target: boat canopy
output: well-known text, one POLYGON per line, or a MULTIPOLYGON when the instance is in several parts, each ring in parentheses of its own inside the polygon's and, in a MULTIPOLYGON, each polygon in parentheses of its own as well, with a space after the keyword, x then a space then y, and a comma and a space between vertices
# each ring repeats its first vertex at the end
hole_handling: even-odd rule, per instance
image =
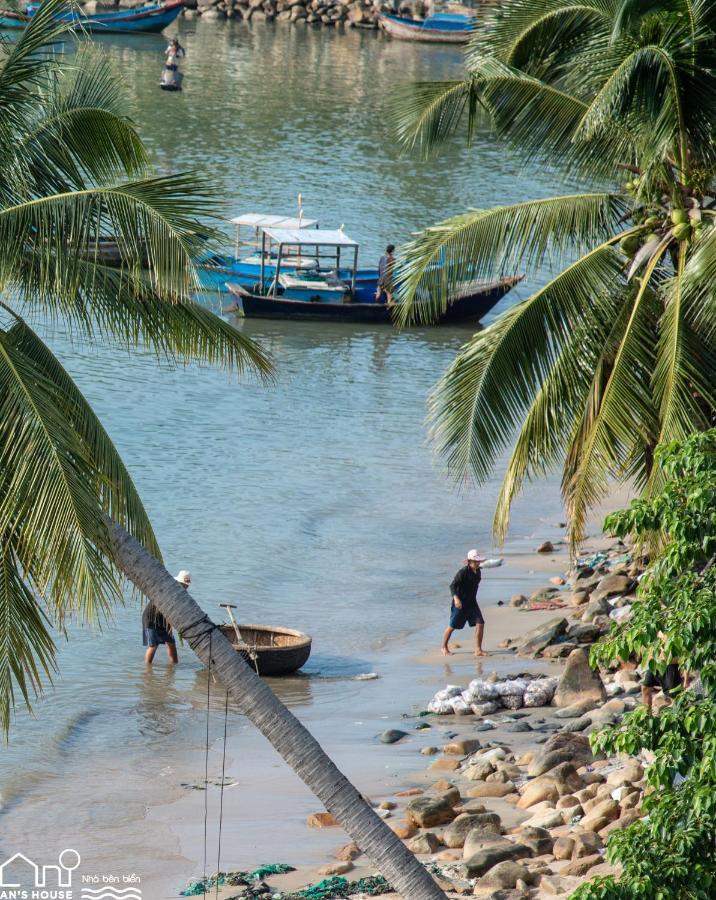
POLYGON ((312 228, 318 225, 318 220, 274 215, 254 214, 250 213, 241 215, 231 219, 230 222, 238 227, 244 226, 256 228, 260 228, 277 227, 295 229, 306 228, 312 228))
POLYGON ((358 248, 358 242, 349 237, 341 229, 313 229, 307 230, 303 228, 299 229, 287 227, 263 227, 264 234, 272 240, 280 244, 300 247, 304 246, 313 247, 326 246, 340 248, 358 248))

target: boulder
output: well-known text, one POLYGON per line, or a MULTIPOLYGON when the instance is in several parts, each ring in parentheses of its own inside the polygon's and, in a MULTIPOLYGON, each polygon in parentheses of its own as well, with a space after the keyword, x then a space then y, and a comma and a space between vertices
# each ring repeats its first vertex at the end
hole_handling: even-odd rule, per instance
POLYGON ((574 840, 574 845, 572 857, 574 859, 586 857, 597 853, 605 846, 602 839, 597 833, 587 831, 573 834, 574 840))
POLYGON ((521 829, 517 835, 518 841, 531 849, 533 856, 540 856, 551 853, 554 841, 547 829, 530 826, 521 829))
POLYGON ((409 735, 407 732, 397 729, 389 729, 380 734, 380 741, 385 744, 393 744, 398 742, 409 735))
POLYGON ((630 760, 628 764, 622 768, 609 773, 606 780, 607 784, 617 786, 624 784, 630 784, 640 781, 644 775, 644 770, 641 764, 636 760, 630 760))
POLYGON ((578 643, 593 643, 598 640, 601 635, 601 629, 596 625, 592 623, 573 624, 567 631, 567 636, 570 640, 574 640, 578 643))
POLYGON ((544 829, 549 829, 561 826, 565 823, 564 810, 548 809, 535 813, 527 822, 523 823, 525 827, 532 827, 544 829))
POLYGON ((446 754, 467 756, 482 748, 481 742, 476 739, 461 739, 463 740, 454 741, 443 746, 443 752, 446 754))
POLYGON ((515 792, 516 788, 513 782, 509 781, 504 783, 496 782, 484 782, 467 791, 468 796, 474 798, 495 798, 504 797, 515 792))
POLYGON ((493 774, 496 770, 495 764, 489 760, 482 761, 479 761, 469 766, 463 773, 466 778, 471 781, 484 781, 489 775, 493 774))
POLYGON ((566 600, 569 605, 573 607, 577 607, 581 606, 587 602, 589 598, 589 593, 583 589, 577 588, 570 594, 566 594, 566 600))
POLYGON ((597 702, 591 698, 586 699, 557 710, 554 714, 555 718, 562 719, 576 719, 580 718, 592 710, 597 707, 597 702))
POLYGON ((438 825, 449 824, 457 816, 452 807, 444 798, 432 798, 420 797, 412 800, 407 804, 406 815, 409 823, 421 828, 428 828, 438 825))
POLYGON ((559 796, 556 786, 552 783, 540 780, 526 785, 517 804, 520 809, 528 809, 536 804, 546 800, 551 801, 556 801, 559 796))
POLYGON ((533 777, 545 774, 562 763, 567 762, 577 767, 591 763, 594 758, 590 747, 588 738, 580 734, 558 732, 550 737, 539 752, 528 766, 528 776, 533 777))
POLYGON ((591 831, 599 831, 612 821, 619 818, 621 810, 618 803, 610 798, 607 798, 596 803, 586 814, 579 824, 581 829, 591 831))
POLYGON ((598 583, 595 588, 592 595, 593 598, 604 597, 609 597, 628 593, 632 588, 634 583, 633 579, 626 575, 622 574, 610 574, 604 576, 598 583))
POLYGON ((563 673, 554 695, 553 704, 559 707, 566 707, 576 703, 591 700, 598 702, 607 700, 604 685, 598 673, 591 669, 587 654, 584 650, 576 649, 569 656, 563 673))
POLYGON ((411 840, 407 845, 408 849, 413 853, 417 855, 427 855, 435 853, 441 846, 440 841, 434 833, 428 831, 418 835, 411 840))
POLYGON ((506 860, 515 860, 531 856, 531 851, 527 846, 506 840, 501 843, 486 847, 465 860, 462 868, 466 878, 479 878, 498 864, 506 860))
POLYGON ((611 610, 611 607, 606 598, 602 597, 596 598, 592 597, 586 607, 581 617, 582 623, 592 623, 600 617, 608 615, 611 610))
POLYGON ((602 857, 598 854, 588 856, 572 862, 571 864, 561 870, 560 874, 563 876, 571 876, 582 877, 594 866, 602 862, 602 857))
POLYGON ((417 834, 417 827, 412 822, 404 821, 399 821, 395 822, 388 822, 388 827, 402 840, 406 840, 413 837, 417 834))
POLYGON ((527 785, 550 785, 554 787, 557 797, 553 798, 555 801, 560 797, 572 794, 585 786, 582 778, 578 773, 576 767, 570 762, 564 762, 559 764, 544 774, 536 778, 527 785))
POLYGON ((554 546, 551 542, 547 540, 542 543, 537 549, 536 552, 541 553, 550 553, 554 552, 554 546))
POLYGON ((307 820, 308 827, 316 828, 337 827, 338 823, 334 816, 328 812, 317 812, 310 815, 307 820))
POLYGON ((486 888, 498 890, 503 889, 514 889, 519 879, 526 883, 531 881, 532 877, 529 871, 525 866, 510 860, 505 860, 498 863, 490 869, 486 874, 481 877, 477 883, 477 887, 482 888, 486 888))
POLYGON ((512 842, 491 827, 474 829, 466 836, 463 848, 463 859, 468 860, 477 853, 488 847, 507 845, 512 846, 512 842))
POLYGON ((554 842, 552 850, 552 854, 556 860, 571 860, 573 854, 575 843, 574 839, 568 836, 564 835, 557 838, 554 842))
POLYGON ((337 862, 326 864, 318 869, 318 874, 325 876, 339 876, 344 875, 354 869, 354 864, 349 861, 337 861, 337 862))
POLYGON ((568 883, 563 879, 557 876, 551 875, 543 875, 540 880, 539 889, 540 887, 540 895, 553 896, 558 896, 565 895, 570 888, 564 886, 568 883))
POLYGON ((458 759, 447 757, 442 757, 431 764, 430 768, 439 771, 456 771, 460 766, 460 762, 458 759))
POLYGON ((542 652, 542 656, 546 659, 560 659, 568 657, 571 652, 577 648, 578 644, 574 641, 560 641, 560 642, 547 646, 542 652))
POLYGON ((356 843, 348 843, 335 851, 334 855, 337 860, 344 861, 352 861, 362 855, 362 852, 356 843))
POLYGON ((462 848, 470 831, 481 828, 494 829, 495 833, 499 833, 501 824, 499 814, 488 812, 481 813, 462 813, 446 828, 443 834, 443 843, 449 848, 462 848))
POLYGON ((520 643, 517 648, 518 654, 522 656, 536 656, 546 647, 566 632, 568 625, 567 619, 557 617, 533 629, 523 636, 520 643))

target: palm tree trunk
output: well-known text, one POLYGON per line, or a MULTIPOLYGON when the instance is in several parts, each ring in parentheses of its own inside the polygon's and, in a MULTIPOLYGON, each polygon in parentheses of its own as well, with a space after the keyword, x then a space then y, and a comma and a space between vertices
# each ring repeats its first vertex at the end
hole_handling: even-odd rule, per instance
POLYGON ((206 665, 211 661, 212 670, 239 708, 266 737, 395 889, 404 897, 413 900, 445 900, 445 896, 430 874, 364 800, 355 788, 339 770, 308 731, 245 662, 185 589, 181 588, 165 568, 118 524, 107 522, 116 564, 131 582, 150 599, 206 665))

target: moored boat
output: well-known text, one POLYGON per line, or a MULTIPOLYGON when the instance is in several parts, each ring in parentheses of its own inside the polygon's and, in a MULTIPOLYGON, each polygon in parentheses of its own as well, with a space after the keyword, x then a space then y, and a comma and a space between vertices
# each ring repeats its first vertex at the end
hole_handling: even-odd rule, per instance
MULTIPOLYGON (((154 33, 161 32, 176 19, 183 9, 183 0, 171 0, 165 3, 150 3, 140 7, 109 11, 101 11, 89 14, 76 10, 61 13, 56 16, 56 20, 71 23, 76 29, 94 33, 154 33)), ((0 11, 0 28, 10 29, 25 28, 40 8, 41 4, 36 3, 28 6, 25 15, 7 11, 0 11)))
POLYGON ((312 639, 309 635, 293 629, 277 626, 238 623, 237 627, 241 636, 242 643, 238 642, 234 625, 230 624, 218 626, 227 639, 231 641, 234 648, 261 676, 282 676, 294 673, 306 663, 311 653, 312 639))
POLYGON ((463 44, 468 41, 474 27, 474 17, 459 13, 438 13, 421 20, 417 20, 401 16, 386 14, 379 14, 379 24, 383 31, 394 39, 422 42, 463 44))

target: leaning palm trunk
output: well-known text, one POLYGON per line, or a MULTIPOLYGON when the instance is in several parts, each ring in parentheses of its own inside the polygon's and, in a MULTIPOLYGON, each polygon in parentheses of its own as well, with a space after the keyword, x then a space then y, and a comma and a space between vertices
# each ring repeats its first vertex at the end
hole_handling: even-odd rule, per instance
POLYGON ((181 588, 165 568, 119 525, 111 523, 109 527, 115 561, 130 581, 151 600, 207 666, 211 658, 212 670, 239 708, 266 737, 395 889, 404 897, 414 900, 445 900, 445 895, 422 865, 371 808, 326 754, 310 733, 250 668, 185 589, 181 588))

